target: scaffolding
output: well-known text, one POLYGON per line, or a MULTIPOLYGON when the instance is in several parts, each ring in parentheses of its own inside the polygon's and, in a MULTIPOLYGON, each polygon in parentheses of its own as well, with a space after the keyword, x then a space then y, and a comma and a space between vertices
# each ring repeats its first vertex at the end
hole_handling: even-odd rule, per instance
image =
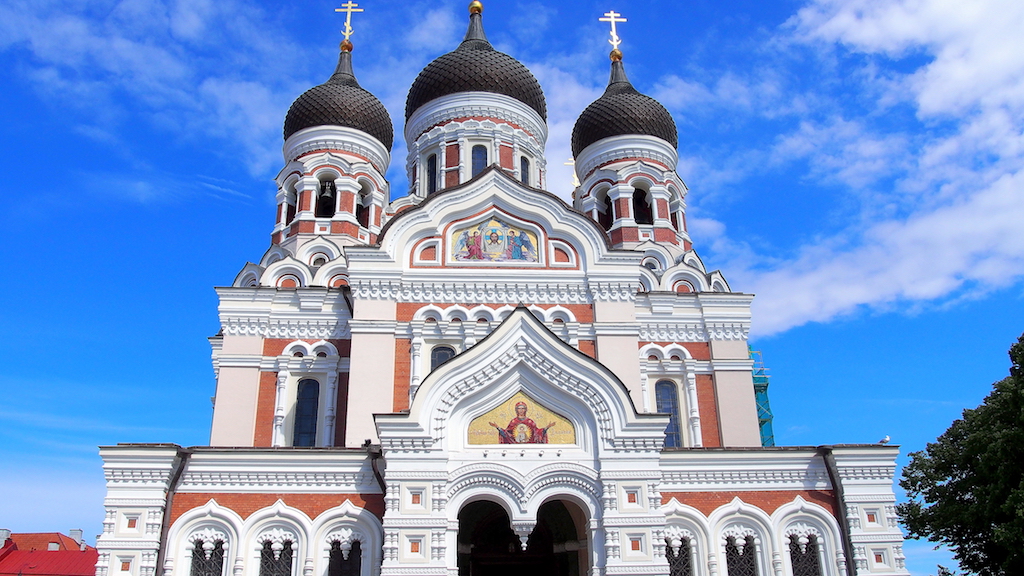
POLYGON ((753 360, 752 373, 760 434, 762 446, 767 447, 775 446, 772 422, 773 418, 768 396, 769 377, 763 362, 762 352, 752 350, 748 345, 749 357, 753 360))

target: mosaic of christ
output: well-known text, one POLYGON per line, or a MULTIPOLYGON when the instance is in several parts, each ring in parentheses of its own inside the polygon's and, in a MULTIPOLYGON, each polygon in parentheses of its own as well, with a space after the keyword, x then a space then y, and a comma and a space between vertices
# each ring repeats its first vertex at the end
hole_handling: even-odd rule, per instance
POLYGON ((456 229, 450 236, 451 258, 457 261, 502 262, 506 261, 538 262, 538 249, 537 234, 512 225, 498 218, 493 218, 482 223, 456 229))

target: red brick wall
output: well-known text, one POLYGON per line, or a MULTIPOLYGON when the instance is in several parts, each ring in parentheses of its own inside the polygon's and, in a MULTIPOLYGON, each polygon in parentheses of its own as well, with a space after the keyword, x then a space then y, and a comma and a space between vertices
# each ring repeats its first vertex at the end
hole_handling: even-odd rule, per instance
POLYGON ((702 442, 705 447, 721 447, 721 441, 714 386, 712 374, 699 374, 695 376, 697 391, 698 405, 701 421, 702 442))
POLYGON ((396 339, 395 344, 395 368, 393 402, 393 410, 396 412, 408 409, 409 405, 409 393, 411 374, 411 340, 407 339, 396 339))
POLYGON ((838 517, 834 495, 832 491, 802 490, 790 491, 762 491, 686 492, 677 493, 667 492, 661 492, 662 504, 669 503, 673 498, 682 503, 696 508, 706 516, 710 515, 714 510, 738 497, 746 503, 757 507, 770 515, 783 505, 791 502, 798 496, 803 497, 806 501, 816 503, 831 511, 834 516, 838 517))
MULTIPOLYGON (((264 339, 263 348, 263 355, 273 357, 281 355, 287 345, 296 341, 298 339, 264 339)), ((329 339, 328 342, 335 346, 340 357, 349 357, 351 349, 351 339, 329 339)), ((300 339, 302 341, 310 344, 321 341, 312 339, 300 339)))
POLYGON ((637 347, 642 348, 648 344, 655 344, 664 347, 673 344, 679 344, 687 350, 695 360, 710 360, 710 345, 706 342, 680 342, 676 343, 672 342, 639 342, 637 347))
POLYGON ((268 507, 281 500, 287 505, 302 511, 314 519, 324 511, 350 501, 355 505, 371 512, 380 519, 383 515, 384 509, 383 496, 378 494, 294 494, 272 493, 176 493, 173 500, 170 523, 172 523, 189 510, 203 506, 211 500, 215 500, 219 505, 231 509, 245 519, 258 510, 268 507))
POLYGON ((510 170, 514 170, 513 161, 513 149, 509 146, 501 145, 499 149, 500 166, 504 169, 510 170))
POLYGON ((596 342, 592 340, 579 340, 579 350, 592 358, 596 359, 596 342))
POLYGON ((459 172, 456 168, 459 164, 459 145, 453 142, 447 144, 445 150, 445 167, 454 169, 445 172, 445 187, 451 187, 459 184, 459 172))
POLYGON ((272 446, 273 430, 273 423, 276 399, 277 372, 261 372, 260 375, 255 426, 254 435, 254 447, 268 447, 272 446))

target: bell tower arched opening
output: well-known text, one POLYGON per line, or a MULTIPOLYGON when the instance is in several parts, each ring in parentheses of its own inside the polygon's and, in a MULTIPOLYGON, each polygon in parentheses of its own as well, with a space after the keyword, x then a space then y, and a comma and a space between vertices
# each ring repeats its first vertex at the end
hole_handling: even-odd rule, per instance
POLYGON ((475 501, 464 506, 459 514, 458 551, 458 576, 522 576, 525 572, 535 576, 583 576, 587 571, 587 539, 585 514, 573 501, 551 500, 542 505, 538 511, 537 520, 524 549, 521 539, 511 527, 510 519, 503 507, 491 501, 475 501))

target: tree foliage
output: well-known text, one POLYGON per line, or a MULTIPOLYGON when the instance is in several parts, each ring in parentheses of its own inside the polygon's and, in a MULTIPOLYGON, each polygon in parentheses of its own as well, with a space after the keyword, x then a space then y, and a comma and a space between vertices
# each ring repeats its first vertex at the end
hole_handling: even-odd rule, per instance
POLYGON ((1015 576, 1024 574, 1024 334, 1009 351, 1012 364, 1009 377, 994 384, 994 389, 977 408, 964 410, 963 415, 923 451, 910 453, 911 461, 904 470, 900 484, 912 499, 896 508, 911 538, 924 538, 949 545, 962 569, 984 576, 1015 576))

